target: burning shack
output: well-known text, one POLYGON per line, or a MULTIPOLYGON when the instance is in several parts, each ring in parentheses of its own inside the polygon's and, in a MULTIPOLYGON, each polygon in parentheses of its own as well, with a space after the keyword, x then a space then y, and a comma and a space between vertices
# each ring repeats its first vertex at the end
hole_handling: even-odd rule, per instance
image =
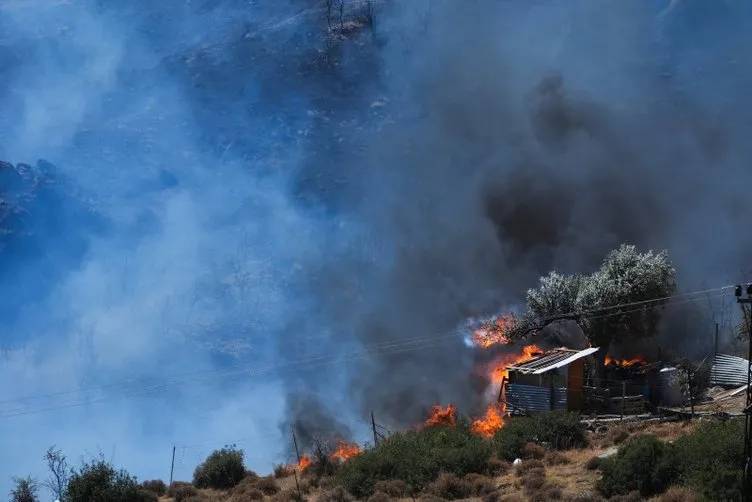
POLYGON ((586 372, 585 365, 599 349, 593 348, 578 350, 563 347, 547 351, 523 362, 509 367, 507 379, 503 382, 500 397, 507 405, 508 410, 513 414, 558 410, 581 410, 584 404, 583 393, 586 372))

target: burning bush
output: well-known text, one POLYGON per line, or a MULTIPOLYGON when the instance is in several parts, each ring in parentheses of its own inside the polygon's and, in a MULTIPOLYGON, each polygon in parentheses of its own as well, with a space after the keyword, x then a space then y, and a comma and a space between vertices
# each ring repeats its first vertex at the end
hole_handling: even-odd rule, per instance
POLYGON ((384 441, 375 448, 364 452, 345 463, 339 474, 340 481, 352 494, 359 498, 365 498, 374 492, 374 485, 379 481, 396 479, 404 481, 416 491, 421 490, 442 472, 450 472, 458 476, 463 476, 468 473, 484 473, 487 469, 491 451, 491 444, 471 432, 469 424, 464 420, 458 419, 456 427, 432 427, 395 434, 384 441))
POLYGON ((244 455, 242 451, 233 447, 225 447, 210 454, 205 461, 196 468, 194 472, 193 484, 199 488, 229 489, 235 486, 244 478, 246 473, 244 465, 244 455))
POLYGON ((587 442, 585 432, 585 427, 580 423, 579 418, 575 413, 560 412, 541 413, 532 417, 519 417, 509 420, 503 429, 499 430, 495 435, 493 441, 499 457, 510 461, 522 456, 524 447, 528 443, 534 443, 558 450, 585 446, 587 442))

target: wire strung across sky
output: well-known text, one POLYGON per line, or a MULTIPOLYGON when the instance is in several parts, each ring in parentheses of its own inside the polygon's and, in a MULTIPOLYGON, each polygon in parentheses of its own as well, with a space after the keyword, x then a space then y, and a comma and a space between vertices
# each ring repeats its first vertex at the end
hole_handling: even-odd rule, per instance
MULTIPOLYGON (((233 378, 271 374, 281 374, 287 371, 299 372, 330 364, 345 363, 364 359, 374 355, 389 355, 436 348, 447 342, 455 342, 458 336, 465 338, 468 334, 461 329, 438 335, 428 335, 390 340, 368 345, 360 350, 344 354, 334 355, 327 353, 274 363, 258 368, 248 368, 247 364, 240 364, 228 369, 199 371, 172 375, 168 381, 150 385, 144 385, 144 378, 135 378, 100 386, 0 400, 0 404, 21 404, 46 399, 68 396, 80 397, 79 399, 47 406, 32 407, 26 406, 17 407, 0 411, 0 419, 9 418, 91 405, 123 398, 135 398, 149 396, 166 390, 174 386, 190 383, 202 384, 233 378), (82 393, 113 390, 117 393, 94 398, 80 399, 82 393)), ((735 285, 728 285, 715 288, 686 292, 654 299, 631 302, 595 309, 574 311, 545 318, 540 327, 557 320, 583 318, 596 319, 627 314, 650 308, 681 305, 695 302, 703 297, 712 298, 724 296, 735 285), (629 310, 621 310, 627 307, 637 307, 629 310), (617 309, 621 309, 616 312, 609 312, 617 309)))

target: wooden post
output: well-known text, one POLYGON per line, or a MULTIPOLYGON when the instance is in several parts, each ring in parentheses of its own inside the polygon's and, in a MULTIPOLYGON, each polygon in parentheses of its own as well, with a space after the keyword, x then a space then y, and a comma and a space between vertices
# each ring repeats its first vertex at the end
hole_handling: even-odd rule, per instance
POLYGON ((376 426, 375 421, 374 413, 375 412, 371 411, 371 417, 372 429, 374 441, 374 447, 378 446, 378 438, 376 426))
POLYGON ((621 411, 620 420, 623 420, 625 408, 626 388, 626 381, 622 381, 622 396, 621 411))
POLYGON ((176 447, 177 446, 173 445, 172 452, 172 457, 170 473, 169 484, 168 486, 171 487, 173 482, 174 466, 175 457, 176 447))

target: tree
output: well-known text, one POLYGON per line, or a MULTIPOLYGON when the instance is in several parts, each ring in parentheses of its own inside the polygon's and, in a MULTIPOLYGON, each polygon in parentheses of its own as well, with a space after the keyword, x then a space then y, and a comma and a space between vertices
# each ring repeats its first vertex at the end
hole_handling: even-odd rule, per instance
POLYGON ((213 451, 204 462, 197 466, 194 472, 193 483, 196 487, 201 488, 228 489, 235 486, 244 478, 246 471, 244 465, 244 455, 243 451, 234 447, 234 445, 213 451))
POLYGON ((45 452, 44 459, 50 472, 49 478, 42 483, 52 494, 55 499, 62 501, 71 471, 66 457, 60 449, 56 449, 54 445, 45 452))
POLYGON ((37 491, 38 493, 38 486, 35 480, 29 477, 25 478, 14 478, 14 487, 10 493, 10 498, 11 502, 38 502, 37 491))
POLYGON ((158 499, 156 495, 143 489, 138 483, 136 479, 123 470, 117 470, 109 463, 101 459, 91 463, 83 465, 80 470, 73 471, 68 482, 64 495, 65 502, 154 502, 158 499))
POLYGON ((592 345, 607 348, 612 341, 632 337, 645 337, 654 335, 660 318, 660 310, 654 307, 661 305, 660 301, 676 291, 675 270, 666 252, 656 253, 652 251, 641 253, 632 245, 624 244, 606 256, 599 270, 588 276, 564 275, 554 272, 541 278, 538 288, 530 289, 527 294, 527 312, 521 317, 512 334, 518 337, 540 328, 555 320, 566 319, 576 320, 592 345), (655 302, 642 303, 647 300, 660 300, 655 302))

